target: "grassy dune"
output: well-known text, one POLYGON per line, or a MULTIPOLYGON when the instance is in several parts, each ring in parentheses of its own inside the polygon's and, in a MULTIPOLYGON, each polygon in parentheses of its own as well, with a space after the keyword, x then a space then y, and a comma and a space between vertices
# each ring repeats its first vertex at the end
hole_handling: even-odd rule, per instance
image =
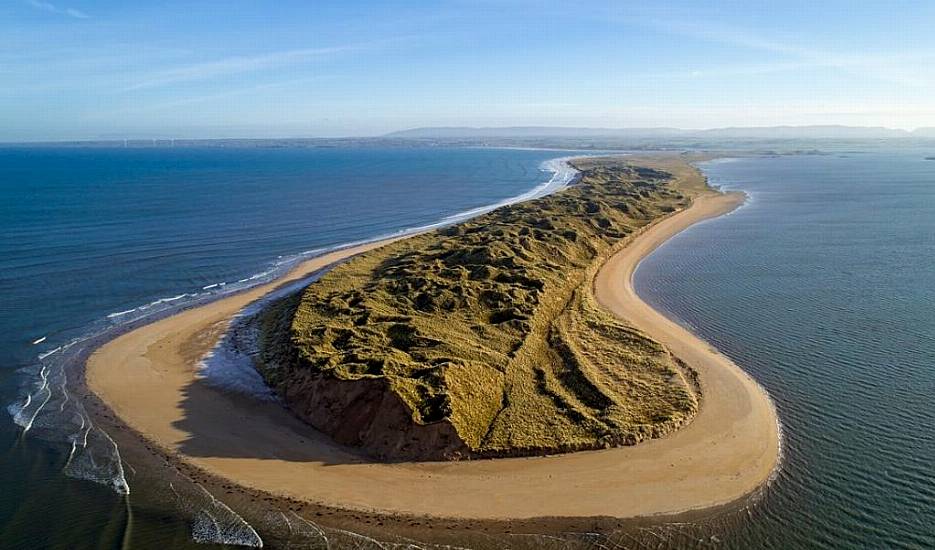
POLYGON ((552 196, 502 208, 461 224, 392 243, 341 264, 298 295, 283 300, 262 314, 259 369, 296 414, 340 441, 385 459, 435 459, 532 454, 631 444, 670 432, 697 412, 699 398, 692 374, 663 347, 600 308, 594 300, 590 284, 602 261, 620 247, 635 230, 689 203, 688 196, 704 183, 688 165, 670 162, 663 170, 634 166, 617 159, 580 160, 581 182, 552 196))

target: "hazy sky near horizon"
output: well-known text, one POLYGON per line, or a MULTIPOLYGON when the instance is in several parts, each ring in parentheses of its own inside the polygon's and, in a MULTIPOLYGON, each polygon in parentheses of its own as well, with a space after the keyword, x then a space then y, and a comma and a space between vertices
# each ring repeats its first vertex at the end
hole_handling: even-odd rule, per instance
POLYGON ((0 11, 0 141, 156 137, 278 137, 372 135, 417 126, 461 125, 480 126, 535 125, 622 127, 667 126, 689 128, 793 124, 876 125, 911 129, 935 124, 935 2, 877 1, 613 2, 502 0, 413 2, 399 1, 202 1, 127 2, 114 0, 5 0, 0 11))

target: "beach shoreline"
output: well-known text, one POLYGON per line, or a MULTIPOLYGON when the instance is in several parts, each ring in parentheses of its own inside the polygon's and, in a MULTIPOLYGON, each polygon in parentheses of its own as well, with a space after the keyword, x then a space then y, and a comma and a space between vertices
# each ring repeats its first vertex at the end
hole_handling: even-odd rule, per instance
POLYGON ((757 383, 705 343, 646 305, 633 291, 631 278, 640 260, 671 237, 695 223, 726 213, 742 203, 742 196, 709 192, 696 196, 693 206, 653 223, 600 268, 594 282, 595 295, 600 303, 667 345, 701 374, 703 406, 693 421, 670 436, 631 447, 536 458, 509 458, 471 462, 391 464, 367 463, 359 455, 341 449, 291 416, 276 403, 249 403, 207 385, 198 379, 197 364, 225 331, 231 318, 246 306, 284 284, 306 278, 332 264, 404 236, 339 250, 304 262, 280 279, 136 328, 99 347, 87 361, 86 386, 132 430, 167 454, 199 470, 257 491, 353 513, 482 521, 531 520, 537 518, 640 517, 676 514, 730 504, 755 492, 769 479, 779 455, 779 435, 773 406, 757 383), (232 419, 238 419, 238 434, 229 430, 232 419))

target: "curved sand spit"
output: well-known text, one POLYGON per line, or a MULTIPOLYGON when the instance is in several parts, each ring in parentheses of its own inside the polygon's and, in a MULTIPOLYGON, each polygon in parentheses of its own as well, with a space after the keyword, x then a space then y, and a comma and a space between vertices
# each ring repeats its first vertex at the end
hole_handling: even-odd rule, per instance
MULTIPOLYGON (((758 489, 768 478, 780 455, 776 413, 762 389, 730 360, 641 301, 634 292, 630 279, 640 259, 673 235, 697 221, 725 213, 740 204, 741 196, 711 194, 700 195, 691 207, 656 223, 605 264, 595 279, 595 295, 603 305, 663 343, 699 372, 703 395, 701 410, 690 424, 665 438, 629 447, 556 456, 443 463, 369 463, 332 444, 273 403, 255 403, 242 397, 225 395, 197 379, 195 364, 216 342, 230 318, 250 302, 275 288, 270 284, 140 327, 100 347, 87 362, 87 385, 130 427, 192 464, 248 487, 339 508, 451 518, 490 519, 609 516, 621 518, 679 512, 727 503, 758 489)), ((372 244, 335 252, 303 264, 276 284, 303 276, 328 264, 379 245, 372 244)))

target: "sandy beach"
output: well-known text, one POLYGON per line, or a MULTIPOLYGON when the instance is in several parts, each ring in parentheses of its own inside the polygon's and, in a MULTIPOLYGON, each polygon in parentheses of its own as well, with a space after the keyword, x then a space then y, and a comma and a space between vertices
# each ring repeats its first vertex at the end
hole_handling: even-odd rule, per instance
POLYGON ((665 438, 630 447, 546 457, 427 463, 374 463, 332 443, 274 403, 253 401, 216 390, 197 377, 197 364, 222 335, 232 317, 244 307, 285 282, 298 279, 332 263, 385 243, 375 243, 337 251, 304 263, 278 281, 139 327, 102 346, 87 360, 86 384, 122 421, 167 452, 207 472, 252 489, 342 509, 431 517, 494 520, 547 517, 632 517, 683 512, 732 502, 760 488, 769 477, 779 457, 779 432, 774 408, 763 390, 735 364, 683 328, 649 307, 635 293, 630 279, 640 260, 669 238, 696 222, 726 213, 742 203, 742 195, 706 193, 697 197, 693 205, 654 224, 607 261, 594 280, 595 294, 600 303, 662 343, 698 372, 703 396, 701 409, 690 424, 665 438))

